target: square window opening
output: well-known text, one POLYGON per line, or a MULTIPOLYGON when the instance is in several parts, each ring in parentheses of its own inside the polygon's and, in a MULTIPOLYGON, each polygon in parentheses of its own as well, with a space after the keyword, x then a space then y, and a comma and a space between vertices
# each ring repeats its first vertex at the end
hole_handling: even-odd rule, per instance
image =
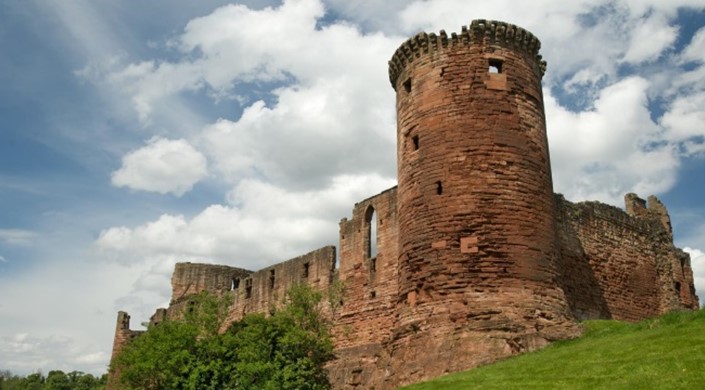
POLYGON ((496 59, 490 59, 489 62, 488 72, 492 74, 501 74, 502 72, 502 65, 504 63, 500 60, 496 59))

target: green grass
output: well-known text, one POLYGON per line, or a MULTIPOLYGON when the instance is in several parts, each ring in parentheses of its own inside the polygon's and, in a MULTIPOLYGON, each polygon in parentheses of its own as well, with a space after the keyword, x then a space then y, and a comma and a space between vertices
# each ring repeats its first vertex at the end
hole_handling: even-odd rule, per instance
POLYGON ((598 320, 585 322, 586 334, 579 339, 557 342, 542 350, 515 357, 490 365, 437 378, 433 380, 403 388, 409 390, 436 389, 627 389, 705 389, 705 309, 695 312, 679 312, 634 324, 615 321, 598 320))

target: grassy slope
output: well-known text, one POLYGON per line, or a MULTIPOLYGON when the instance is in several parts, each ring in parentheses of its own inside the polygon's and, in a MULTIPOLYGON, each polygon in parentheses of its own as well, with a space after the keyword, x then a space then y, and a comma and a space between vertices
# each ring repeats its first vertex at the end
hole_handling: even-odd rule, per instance
POLYGON ((705 309, 697 312, 673 313, 654 319, 632 324, 615 321, 589 321, 585 323, 588 332, 582 337, 575 340, 558 342, 542 350, 509 359, 495 364, 441 377, 431 381, 407 387, 406 390, 437 389, 631 389, 705 389, 705 309))

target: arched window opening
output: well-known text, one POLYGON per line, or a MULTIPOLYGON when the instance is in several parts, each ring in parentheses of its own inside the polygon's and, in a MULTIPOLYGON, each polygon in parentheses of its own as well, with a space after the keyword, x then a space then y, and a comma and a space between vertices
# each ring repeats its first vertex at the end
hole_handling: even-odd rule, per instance
POLYGON ((365 235, 366 235, 365 239, 366 245, 365 252, 366 258, 370 259, 372 258, 376 258, 377 254, 377 217, 376 210, 371 206, 369 206, 365 214, 365 235))
POLYGON ((249 278, 245 280, 245 298, 249 299, 252 295, 252 280, 253 279, 249 278))

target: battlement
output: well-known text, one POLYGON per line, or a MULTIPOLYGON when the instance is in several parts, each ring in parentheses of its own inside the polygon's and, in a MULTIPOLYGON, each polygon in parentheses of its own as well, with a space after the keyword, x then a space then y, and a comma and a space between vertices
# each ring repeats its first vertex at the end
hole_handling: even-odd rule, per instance
POLYGON ((540 42, 531 32, 515 25, 499 21, 479 19, 471 22, 470 26, 462 26, 461 34, 451 33, 450 37, 444 30, 440 30, 440 34, 421 32, 404 42, 396 51, 389 62, 389 78, 392 86, 396 91, 397 79, 408 63, 412 62, 423 54, 427 54, 442 51, 449 46, 478 44, 493 45, 524 52, 535 58, 542 75, 545 73, 546 63, 539 54, 540 42))

